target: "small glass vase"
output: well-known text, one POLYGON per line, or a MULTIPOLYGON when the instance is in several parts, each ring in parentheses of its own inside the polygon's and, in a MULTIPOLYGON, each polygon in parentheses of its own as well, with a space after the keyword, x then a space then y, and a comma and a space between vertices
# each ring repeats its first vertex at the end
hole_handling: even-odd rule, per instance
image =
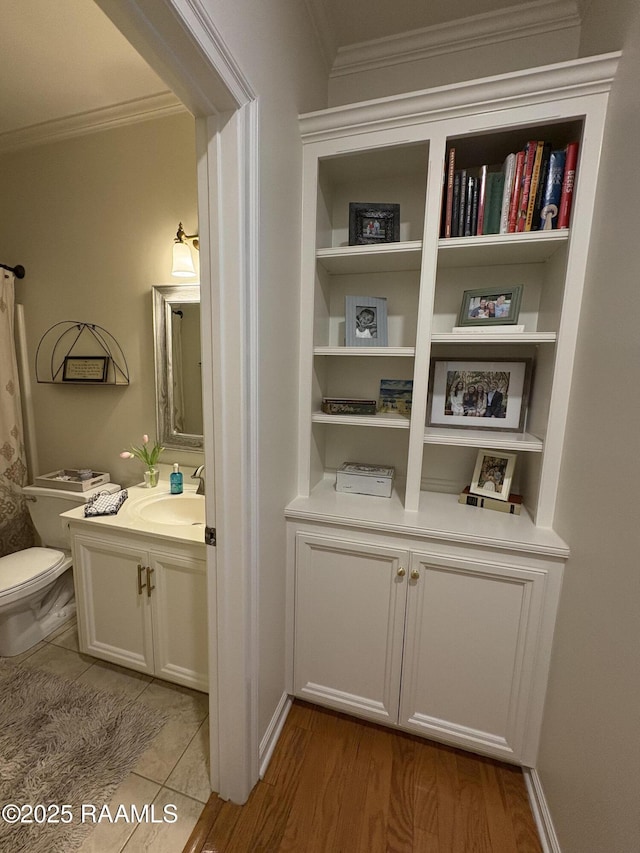
POLYGON ((144 471, 144 488, 153 488, 157 486, 159 477, 159 472, 156 468, 151 468, 144 471))

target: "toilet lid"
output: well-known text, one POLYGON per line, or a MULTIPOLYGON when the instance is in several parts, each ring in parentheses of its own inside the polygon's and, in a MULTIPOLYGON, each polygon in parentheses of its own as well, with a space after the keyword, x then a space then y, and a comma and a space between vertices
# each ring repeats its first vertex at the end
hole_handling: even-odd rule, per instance
POLYGON ((52 569, 64 560, 66 555, 61 550, 39 547, 32 547, 0 558, 0 594, 8 590, 25 584, 45 572, 52 569))

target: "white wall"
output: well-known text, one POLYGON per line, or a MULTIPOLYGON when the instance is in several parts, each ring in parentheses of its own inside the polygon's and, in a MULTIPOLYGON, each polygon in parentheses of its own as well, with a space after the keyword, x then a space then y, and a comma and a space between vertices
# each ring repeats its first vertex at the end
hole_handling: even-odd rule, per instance
POLYGON ((640 539, 636 495, 640 474, 638 446, 640 403, 636 390, 640 384, 639 284, 640 256, 637 205, 640 183, 636 166, 640 123, 638 84, 640 77, 640 17, 637 2, 613 4, 600 0, 591 4, 584 26, 585 53, 620 47, 624 38, 623 54, 610 102, 583 305, 556 526, 571 548, 556 632, 538 770, 563 853, 635 853, 640 847, 639 793, 640 789, 640 562, 640 539))
POLYGON ((285 560, 284 507, 296 494, 295 460, 296 455, 298 331, 301 188, 301 144, 297 120, 298 113, 326 107, 326 74, 305 5, 297 0, 272 0, 268 3, 256 3, 249 0, 208 0, 206 4, 217 27, 258 98, 259 118, 260 253, 258 311, 260 358, 258 400, 259 417, 258 530, 258 621, 259 667, 258 730, 261 739, 284 693, 285 625, 285 560))
MULTIPOLYGON (((119 452, 140 441, 143 434, 155 435, 155 399, 151 289, 154 284, 176 284, 170 273, 172 242, 180 219, 189 234, 197 229, 195 127, 193 118, 187 113, 5 154, 0 158, 0 183, 4 195, 0 213, 0 260, 26 267, 26 277, 16 287, 18 301, 24 304, 32 380, 40 474, 64 467, 87 467, 110 472, 113 481, 128 485, 141 480, 142 465, 119 459, 119 452), (96 323, 112 333, 124 350, 132 382, 128 387, 88 387, 35 384, 34 359, 39 339, 51 325, 68 319, 96 323)), ((201 461, 201 454, 166 452, 162 462, 182 461, 186 470, 201 461)))

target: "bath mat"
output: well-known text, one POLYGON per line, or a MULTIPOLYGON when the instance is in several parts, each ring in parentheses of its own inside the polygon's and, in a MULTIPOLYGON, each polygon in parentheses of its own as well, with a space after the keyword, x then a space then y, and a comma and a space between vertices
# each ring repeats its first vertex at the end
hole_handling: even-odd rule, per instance
POLYGON ((0 850, 4 853, 69 853, 77 849, 96 825, 89 820, 82 822, 83 804, 95 804, 97 815, 110 800, 117 786, 126 776, 167 718, 165 714, 135 703, 129 696, 108 693, 43 672, 20 667, 0 659, 0 850), (41 806, 32 812, 22 807, 21 818, 31 818, 32 823, 16 822, 16 806, 23 807, 27 804, 41 806), (69 806, 56 814, 55 806, 69 806))

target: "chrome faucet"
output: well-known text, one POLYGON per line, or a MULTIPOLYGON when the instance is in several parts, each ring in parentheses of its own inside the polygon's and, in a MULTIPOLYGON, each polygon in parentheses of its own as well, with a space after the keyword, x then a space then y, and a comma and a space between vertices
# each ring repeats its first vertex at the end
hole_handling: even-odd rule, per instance
POLYGON ((196 469, 191 476, 191 479, 199 479, 199 483, 196 494, 201 495, 205 495, 205 486, 204 465, 199 465, 196 469))

